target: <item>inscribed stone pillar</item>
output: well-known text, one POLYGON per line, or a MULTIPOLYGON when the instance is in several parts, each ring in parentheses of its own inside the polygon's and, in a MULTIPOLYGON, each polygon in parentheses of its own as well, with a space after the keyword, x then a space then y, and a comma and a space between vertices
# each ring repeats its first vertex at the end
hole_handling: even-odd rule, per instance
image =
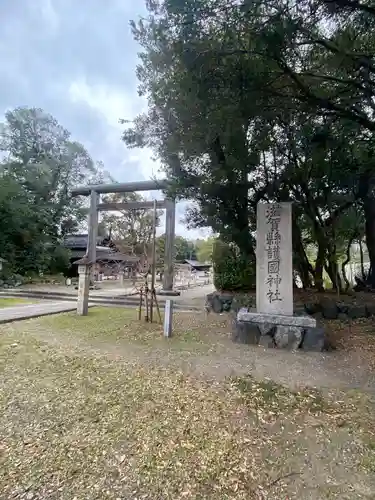
POLYGON ((78 288, 77 311, 77 314, 85 317, 88 313, 89 287, 90 289, 90 266, 86 265, 79 265, 78 268, 79 277, 78 288))
POLYGON ((259 202, 257 206, 256 261, 256 301, 257 313, 293 315, 293 274, 292 251, 292 203, 276 203, 268 204, 259 202))
POLYGON ((167 299, 165 304, 164 325, 164 336, 168 338, 172 336, 172 331, 173 311, 173 301, 169 299, 167 299))

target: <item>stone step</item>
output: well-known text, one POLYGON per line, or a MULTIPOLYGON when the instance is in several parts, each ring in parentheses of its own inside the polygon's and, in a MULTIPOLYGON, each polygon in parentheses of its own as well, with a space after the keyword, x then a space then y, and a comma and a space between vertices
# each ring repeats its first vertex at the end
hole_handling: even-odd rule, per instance
MULTIPOLYGON (((19 289, 8 289, 0 291, 0 296, 26 296, 41 297, 45 298, 50 297, 57 297, 77 299, 78 294, 78 290, 70 291, 53 291, 41 290, 19 289)), ((137 296, 136 294, 108 295, 99 294, 95 294, 95 290, 90 290, 90 299, 114 299, 128 297, 132 297, 137 296)))
MULTIPOLYGON (((66 294, 67 295, 48 293, 36 292, 24 292, 11 293, 9 292, 5 293, 1 291, 0 296, 12 298, 22 297, 23 298, 35 298, 41 300, 62 300, 72 302, 77 302, 77 296, 66 294)), ((109 306, 127 306, 134 307, 139 305, 139 297, 135 296, 126 296, 122 298, 107 298, 102 296, 90 297, 89 300, 90 304, 109 306)), ((178 310, 201 311, 201 309, 195 306, 191 306, 182 302, 174 301, 174 309, 178 310)), ((160 300, 158 296, 158 304, 161 309, 165 308, 166 297, 160 300)))

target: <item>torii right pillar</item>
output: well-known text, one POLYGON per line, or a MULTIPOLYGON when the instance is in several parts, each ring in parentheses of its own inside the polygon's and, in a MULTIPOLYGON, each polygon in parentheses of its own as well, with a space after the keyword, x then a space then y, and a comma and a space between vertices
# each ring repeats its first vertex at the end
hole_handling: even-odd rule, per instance
POLYGON ((175 200, 168 199, 166 202, 166 226, 164 266, 163 283, 162 289, 158 292, 161 295, 177 296, 181 293, 173 289, 174 281, 174 260, 175 254, 174 250, 175 240, 175 219, 176 205, 175 200))

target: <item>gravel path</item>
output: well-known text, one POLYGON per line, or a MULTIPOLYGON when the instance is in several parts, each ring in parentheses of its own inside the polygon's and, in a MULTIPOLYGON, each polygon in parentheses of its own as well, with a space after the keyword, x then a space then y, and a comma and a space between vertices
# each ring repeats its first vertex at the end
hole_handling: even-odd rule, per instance
POLYGON ((26 304, 0 309, 0 323, 4 323, 49 315, 75 310, 77 306, 73 303, 68 301, 59 301, 55 302, 42 302, 34 304, 26 304))
POLYGON ((218 380, 234 375, 250 374, 258 380, 269 379, 293 389, 303 386, 325 389, 341 389, 346 390, 357 389, 375 394, 375 376, 368 371, 366 366, 360 365, 360 356, 354 353, 332 353, 328 354, 310 353, 292 353, 248 346, 230 346, 207 353, 167 351, 163 349, 147 349, 137 346, 127 346, 103 344, 97 345, 80 345, 84 350, 88 349, 98 355, 121 357, 126 361, 130 359, 149 364, 179 368, 184 372, 218 380))
MULTIPOLYGON (((225 318, 221 317, 207 319, 203 313, 175 313, 175 337, 169 341, 153 331, 143 334, 143 324, 130 322, 130 328, 140 328, 139 338, 134 341, 125 334, 120 333, 129 325, 109 321, 108 328, 109 334, 101 329, 97 335, 92 333, 95 326, 95 316, 91 318, 94 323, 86 331, 69 328, 59 331, 51 328, 57 317, 34 319, 20 323, 15 323, 12 327, 28 332, 38 339, 62 348, 113 358, 121 359, 125 362, 137 362, 149 365, 170 367, 212 379, 221 380, 228 376, 238 374, 252 374, 257 380, 270 379, 294 389, 303 386, 332 389, 358 389, 375 394, 375 376, 364 361, 360 351, 335 351, 328 353, 291 352, 254 346, 238 345, 232 343, 229 337, 229 328, 225 318), (186 330, 198 335, 191 341, 186 339, 186 330)), ((122 314, 120 309, 118 315, 122 314)))

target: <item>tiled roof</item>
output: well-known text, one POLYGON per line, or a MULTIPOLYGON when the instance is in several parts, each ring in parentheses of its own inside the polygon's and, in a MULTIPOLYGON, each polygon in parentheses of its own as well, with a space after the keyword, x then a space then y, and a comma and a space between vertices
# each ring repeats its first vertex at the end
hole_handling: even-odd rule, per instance
MULTIPOLYGON (((121 262, 125 264, 133 264, 139 262, 140 258, 136 256, 123 254, 119 252, 115 252, 111 253, 107 252, 103 253, 98 251, 96 257, 96 262, 105 261, 109 263, 112 262, 121 262)), ((73 263, 77 265, 84 264, 88 265, 92 263, 87 256, 82 257, 84 258, 78 260, 73 263)))
MULTIPOLYGON (((68 235, 64 238, 63 245, 64 247, 72 249, 75 248, 85 248, 87 247, 88 239, 88 234, 78 234, 76 235, 68 235)), ((97 245, 100 245, 102 243, 103 239, 102 237, 97 237, 97 245)))
POLYGON ((186 260, 184 261, 192 267, 211 267, 211 264, 209 264, 197 261, 198 260, 186 260))

